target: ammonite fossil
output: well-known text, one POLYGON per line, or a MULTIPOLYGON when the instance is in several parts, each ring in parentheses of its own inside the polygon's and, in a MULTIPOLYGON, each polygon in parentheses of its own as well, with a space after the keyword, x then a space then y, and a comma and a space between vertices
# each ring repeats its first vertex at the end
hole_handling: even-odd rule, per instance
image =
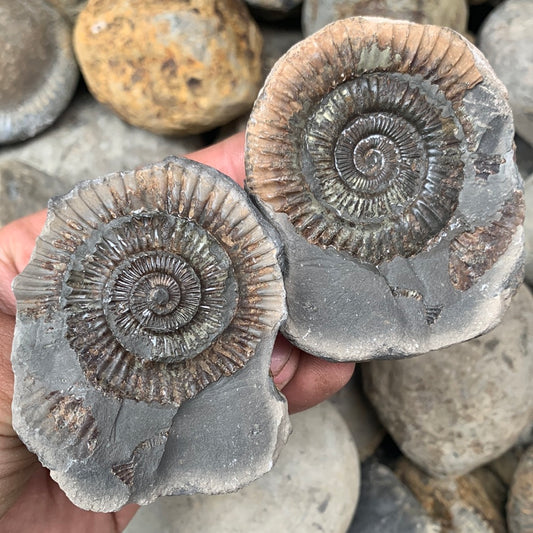
POLYGON ((76 88, 79 75, 71 44, 71 30, 68 24, 58 12, 43 0, 26 0, 19 2, 8 0, 0 0, 0 144, 22 140, 34 136, 55 121, 68 104, 76 88))
POLYGON ((285 317, 284 290, 278 258, 279 242, 237 184, 213 169, 185 159, 169 158, 161 163, 81 183, 71 193, 50 202, 48 219, 29 264, 13 283, 17 302, 17 321, 12 358, 15 375, 14 427, 30 449, 34 450, 72 500, 81 507, 102 511, 115 510, 130 501, 147 502, 164 493, 222 492, 238 488, 267 471, 288 434, 285 400, 274 388, 268 374, 271 350, 280 322, 285 317))
POLYGON ((317 355, 338 360, 362 360, 379 357, 399 357, 431 350, 476 336, 495 325, 521 278, 523 204, 520 179, 513 158, 513 129, 511 112, 502 86, 479 51, 450 29, 375 18, 353 18, 334 23, 293 47, 274 67, 256 103, 247 128, 247 189, 280 233, 286 246, 287 266, 286 279, 288 319, 283 332, 298 346, 317 355))

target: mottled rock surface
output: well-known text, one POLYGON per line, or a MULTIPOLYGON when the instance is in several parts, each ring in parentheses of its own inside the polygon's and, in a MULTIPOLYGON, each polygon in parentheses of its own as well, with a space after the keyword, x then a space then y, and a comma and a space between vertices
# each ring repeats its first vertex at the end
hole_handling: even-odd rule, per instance
POLYGON ((212 496, 164 497, 148 507, 141 508, 128 527, 125 533, 144 533, 150 531, 174 533, 196 532, 215 533, 267 533, 278 532, 305 533, 346 533, 349 524, 355 509, 359 492, 359 463, 356 450, 346 425, 334 407, 326 401, 320 405, 291 417, 293 431, 276 464, 271 472, 234 494, 212 496))
POLYGON ((450 27, 458 32, 465 33, 468 16, 468 10, 465 0, 448 0, 444 1, 438 0, 305 0, 302 16, 303 33, 307 36, 315 32, 331 22, 345 18, 356 16, 367 16, 384 17, 396 19, 403 19, 419 23, 450 27))
POLYGON ((68 24, 57 11, 42 0, 26 0, 22 1, 0 0, 0 144, 22 140, 32 137, 53 123, 68 104, 75 90, 78 81, 79 73, 71 46, 71 31, 68 24))
POLYGON ((529 0, 508 0, 491 12, 480 30, 479 45, 497 74, 509 91, 509 99, 513 112, 516 130, 521 137, 533 145, 533 3, 529 0))
POLYGON ((530 446, 522 456, 514 475, 512 482, 507 505, 507 521, 510 533, 531 533, 533 530, 533 446, 530 446))
MULTIPOLYGON (((20 144, 0 148, 0 161, 13 160, 21 161, 65 182, 70 188, 80 181, 115 171, 141 166, 148 163, 161 160, 170 155, 182 155, 203 147, 199 137, 188 137, 181 139, 174 139, 157 135, 127 124, 85 92, 80 92, 66 111, 53 127, 37 137, 20 144)), ((56 189, 50 185, 51 190, 55 193, 56 189)))
POLYGON ((269 374, 272 347, 285 312, 283 281, 278 260, 279 242, 240 187, 215 169, 186 159, 168 158, 163 162, 81 183, 70 193, 50 203, 48 217, 29 264, 12 282, 18 307, 11 359, 14 373, 13 427, 73 502, 84 509, 104 512, 115 511, 130 502, 147 504, 162 495, 230 492, 269 472, 290 432, 286 400, 276 389, 269 374))
POLYGON ((526 207, 526 214, 524 222, 524 229, 526 241, 525 246, 526 251, 525 274, 526 281, 530 286, 533 285, 533 174, 526 179, 524 186, 524 196, 526 207))
POLYGON ((376 409, 382 421, 404 453, 422 468, 433 475, 456 475, 465 473, 503 453, 514 444, 521 432, 533 419, 533 397, 531 393, 531 384, 533 380, 533 296, 524 284, 519 290, 501 324, 491 332, 479 338, 418 357, 401 361, 374 361, 365 365, 363 378, 366 392, 376 409))
POLYGON ((180 135, 205 131, 230 121, 251 107, 261 84, 261 34, 241 0, 193 0, 189 2, 177 2, 170 0, 156 0, 149 2, 142 0, 100 0, 87 5, 78 18, 74 34, 75 50, 85 79, 91 91, 98 100, 110 106, 117 114, 130 123, 157 133, 176 134, 180 135))
POLYGON ((401 483, 394 473, 386 466, 373 461, 369 461, 362 466, 361 477, 361 494, 354 519, 347 533, 440 533, 440 526, 430 518, 425 510, 405 485, 401 483))
POLYGON ((0 227, 16 219, 46 208, 48 201, 52 196, 66 193, 69 188, 65 183, 42 172, 30 166, 15 160, 0 161, 0 227))
POLYGON ((329 399, 335 406, 343 417, 351 432, 356 444, 361 462, 365 461, 369 457, 373 454, 385 435, 385 430, 379 420, 373 407, 363 393, 360 376, 360 365, 356 367, 356 376, 338 392, 329 399))
POLYGON ((514 134, 511 109, 505 99, 505 90, 480 52, 452 30, 400 21, 360 17, 334 22, 291 48, 273 68, 255 104, 247 129, 246 185, 255 202, 279 232, 285 244, 287 262, 286 281, 289 315, 282 331, 291 342, 314 355, 339 361, 406 357, 477 337, 498 323, 523 275, 523 186, 514 161, 514 134))
POLYGON ((433 479, 405 459, 401 459, 395 470, 401 481, 405 483, 432 518, 440 523, 443 533, 506 533, 505 520, 500 505, 495 499, 491 489, 486 487, 483 480, 476 475, 471 474, 455 479, 433 479))

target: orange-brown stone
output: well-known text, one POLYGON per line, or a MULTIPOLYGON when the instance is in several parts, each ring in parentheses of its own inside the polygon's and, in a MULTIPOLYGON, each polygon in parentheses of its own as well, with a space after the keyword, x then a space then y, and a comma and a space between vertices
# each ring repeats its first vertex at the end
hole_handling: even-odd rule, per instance
POLYGON ((260 33, 241 0, 91 0, 79 16, 74 33, 75 50, 88 87, 99 101, 108 105, 128 123, 159 133, 174 134, 198 133, 225 123, 246 111, 254 101, 261 83, 261 56, 262 41, 260 33))

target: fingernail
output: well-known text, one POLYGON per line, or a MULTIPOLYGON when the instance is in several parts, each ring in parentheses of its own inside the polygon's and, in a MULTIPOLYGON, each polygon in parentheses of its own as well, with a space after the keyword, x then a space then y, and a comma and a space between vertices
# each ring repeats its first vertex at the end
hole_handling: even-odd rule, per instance
POLYGON ((277 376, 282 370, 288 361, 291 354, 292 346, 283 336, 279 335, 278 336, 275 342, 271 359, 271 363, 270 367, 273 376, 277 376))

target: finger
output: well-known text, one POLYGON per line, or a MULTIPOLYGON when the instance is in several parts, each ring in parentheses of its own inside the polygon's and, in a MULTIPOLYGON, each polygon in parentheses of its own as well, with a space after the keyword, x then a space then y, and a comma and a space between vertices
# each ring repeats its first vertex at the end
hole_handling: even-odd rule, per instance
POLYGON ((13 395, 13 373, 11 365, 10 358, 15 320, 13 316, 0 313, 0 436, 9 436, 14 435, 11 425, 11 403, 13 395))
POLYGON ((30 257, 35 245, 36 238, 40 234, 46 218, 46 209, 37 213, 24 217, 13 222, 0 229, 0 312, 15 315, 15 299, 11 288, 11 284, 14 277, 23 270, 29 261, 30 257))
POLYGON ((213 167, 217 169, 221 172, 229 176, 242 187, 244 183, 245 176, 244 157, 244 141, 245 137, 243 131, 230 137, 226 140, 191 154, 187 156, 188 158, 213 167))
POLYGON ((295 413, 310 408, 325 400, 339 390, 348 382, 352 375, 355 367, 355 363, 337 363, 324 360, 310 355, 301 351, 299 358, 298 366, 292 378, 282 390, 288 401, 290 413, 295 413))
POLYGON ((282 390, 293 377, 298 367, 300 355, 300 350, 290 343, 280 334, 277 338, 274 347, 271 360, 271 365, 270 369, 274 380, 274 382, 278 389, 282 390))

